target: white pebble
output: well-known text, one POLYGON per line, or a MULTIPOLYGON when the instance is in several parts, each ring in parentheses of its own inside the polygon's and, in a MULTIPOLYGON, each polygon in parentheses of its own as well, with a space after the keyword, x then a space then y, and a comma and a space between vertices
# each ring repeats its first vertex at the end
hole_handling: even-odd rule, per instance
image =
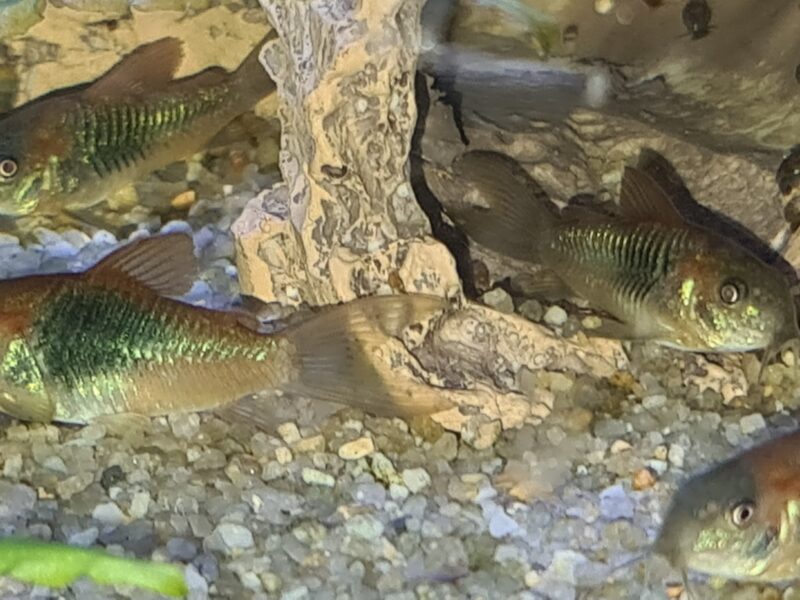
POLYGON ((286 422, 278 426, 277 431, 286 444, 293 444, 301 439, 301 435, 299 429, 295 423, 291 422, 286 422))
POLYGON ((514 309, 513 301, 510 295, 502 288, 496 288, 487 292, 481 296, 481 300, 484 304, 501 312, 508 314, 513 313, 514 309))
POLYGON ((254 546, 254 539, 252 534, 249 529, 241 525, 233 523, 222 523, 216 527, 209 539, 213 540, 209 542, 210 549, 226 550, 227 551, 251 548, 254 546))
POLYGON ((392 483, 389 487, 389 494, 393 500, 400 502, 408 498, 410 492, 408 488, 402 485, 396 483, 392 483))
POLYGON ((672 444, 669 448, 668 455, 668 459, 670 463, 674 466, 678 468, 683 468, 684 464, 685 452, 684 448, 681 446, 676 444, 672 444))
POLYGON ((186 233, 190 235, 193 233, 192 229, 190 224, 184 221, 178 220, 171 220, 160 229, 160 234, 177 233, 186 233))
POLYGON ((279 464, 284 465, 288 464, 292 461, 293 457, 292 453, 290 449, 282 446, 275 449, 275 455, 276 459, 279 464))
POLYGON ((497 538, 501 538, 517 534, 521 531, 519 524, 502 510, 497 510, 492 516, 489 522, 489 532, 492 537, 497 538))
POLYGON ((150 505, 151 497, 149 493, 145 491, 135 492, 132 498, 129 513, 132 518, 137 519, 144 518, 147 514, 150 505))
POLYGON ((604 489, 600 494, 600 511, 603 518, 610 521, 622 519, 632 519, 634 515, 635 507, 633 500, 628 495, 622 485, 617 484, 604 489))
POLYGON ((740 418, 740 423, 741 430, 744 435, 749 436, 765 429, 766 427, 766 423, 763 416, 759 413, 754 413, 740 418))
POLYGON ((109 503, 100 504, 95 507, 92 513, 92 518, 95 520, 107 525, 117 526, 125 522, 125 516, 116 503, 112 502, 107 502, 109 503))
POLYGON ((325 487, 332 487, 335 485, 335 481, 334 477, 317 469, 305 467, 302 471, 302 478, 305 483, 311 485, 317 485, 325 487))
POLYGON ((192 564, 187 564, 184 570, 185 580, 189 591, 188 600, 205 600, 208 596, 208 584, 204 577, 199 573, 196 567, 192 564))
POLYGON ((420 468, 404 469, 402 475, 403 482, 410 492, 416 494, 431 484, 431 477, 424 469, 420 468))
POLYGON ((603 15, 610 13, 614 8, 616 3, 615 0, 595 0, 594 4, 594 8, 597 13, 603 15))
POLYGON ((567 313, 563 308, 557 305, 552 305, 545 311, 544 320, 550 326, 557 327, 563 326, 567 320, 567 313))

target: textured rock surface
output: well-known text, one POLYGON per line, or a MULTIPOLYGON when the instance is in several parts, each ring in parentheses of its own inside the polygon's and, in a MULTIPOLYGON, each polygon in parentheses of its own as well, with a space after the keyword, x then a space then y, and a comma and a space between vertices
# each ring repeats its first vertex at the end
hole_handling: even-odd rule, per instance
MULTIPOLYGON (((714 146, 718 151, 767 149, 773 159, 796 142, 800 129, 800 116, 792 109, 797 87, 796 72, 800 42, 794 34, 798 6, 790 0, 733 0, 711 3, 711 32, 700 40, 691 39, 683 23, 682 12, 685 2, 669 1, 655 3, 638 0, 511 0, 499 3, 476 0, 439 0, 439 4, 453 7, 448 27, 439 27, 437 32, 464 47, 527 60, 557 56, 620 66, 626 80, 631 84, 654 83, 653 87, 643 86, 606 108, 611 113, 620 113, 645 123, 655 121, 662 130, 691 139, 698 144, 714 146)), ((495 114, 532 110, 536 79, 506 81, 504 101, 480 103, 480 91, 496 75, 496 68, 465 87, 465 103, 478 102, 482 113, 495 114)))
MULTIPOLYGON (((0 532, 109 548, 113 552, 185 563, 192 598, 390 598, 654 599, 681 594, 680 576, 655 558, 610 573, 608 569, 646 551, 672 492, 689 473, 797 424, 794 414, 800 404, 796 372, 782 363, 769 366, 760 384, 756 356, 702 357, 642 344, 627 345, 584 338, 574 311, 519 296, 518 282, 483 296, 505 311, 512 307, 527 319, 463 302, 451 257, 433 238, 407 187, 405 159, 415 109, 403 74, 413 72, 413 52, 402 45, 416 41, 418 2, 281 2, 272 9, 288 45, 267 50, 269 68, 285 73, 281 108, 286 131, 282 185, 258 196, 239 221, 236 242, 245 290, 290 304, 333 302, 365 293, 420 290, 455 297, 459 309, 388 344, 379 357, 395 364, 391 376, 412 375, 446 387, 461 406, 429 420, 378 419, 349 409, 338 413, 302 398, 265 401, 275 431, 256 431, 248 424, 224 422, 213 415, 178 415, 165 419, 112 419, 80 428, 3 423, 0 433, 0 532), (383 37, 363 29, 374 25, 383 37)), ((736 191, 750 190, 754 203, 772 198, 758 156, 722 155, 641 125, 638 120, 582 112, 561 128, 519 118, 506 130, 483 118, 472 121, 473 146, 500 148, 521 158, 556 200, 605 188, 613 196, 620 165, 647 142, 673 160, 699 200, 740 215, 769 239, 771 228, 741 209, 736 191)), ((15 41, 29 90, 40 75, 56 86, 137 44, 128 28, 150 22, 152 37, 160 37, 157 17, 209 55, 197 64, 235 64, 247 48, 233 48, 237 30, 259 39, 264 16, 253 2, 164 2, 137 2, 118 23, 119 39, 105 25, 93 2, 53 2, 39 30, 50 34, 15 41), (235 26, 249 21, 255 9, 260 30, 235 26), (60 39, 69 51, 53 50, 47 39, 60 39)), ((269 178, 256 177, 217 198, 202 187, 189 221, 171 223, 166 230, 194 229, 195 246, 205 268, 186 300, 215 308, 228 305, 238 290, 229 223, 269 178)), ((38 230, 35 244, 25 247, 7 235, 0 236, 0 277, 80 269, 118 245, 114 235, 38 230)), ((434 106, 424 150, 438 174, 458 150, 449 110, 434 106)), ((772 600, 794 596, 770 587, 696 582, 695 597, 772 600)), ((82 581, 59 595, 68 598, 143 598, 138 591, 102 589, 82 581)), ((482 258, 481 292, 520 267, 487 255, 482 258)), ((2 598, 45 597, 43 593, 2 577, 2 598)), ((170 185, 182 188, 188 170, 169 170, 170 185)), ((195 161, 187 169, 218 185, 195 161)))
MULTIPOLYGON (((268 33, 268 22, 263 11, 255 2, 225 2, 196 13, 188 7, 143 7, 125 0, 117 12, 108 10, 113 3, 97 2, 88 11, 78 3, 60 2, 42 3, 43 19, 31 27, 24 35, 2 35, 13 55, 21 57, 18 70, 20 78, 17 105, 53 90, 86 82, 105 72, 123 56, 140 45, 169 35, 184 40, 184 56, 177 75, 181 76, 193 73, 210 65, 219 65, 229 69, 235 68, 252 48, 253 44, 268 33)), ((262 101, 258 108, 259 114, 274 115, 274 99, 262 101)), ((22 5, 35 3, 22 1, 22 5)))
POLYGON ((406 159, 416 114, 412 89, 418 39, 420 2, 351 3, 335 2, 306 5, 294 2, 264 2, 281 37, 265 49, 264 60, 279 89, 282 130, 281 170, 285 184, 259 196, 234 227, 242 262, 248 265, 242 288, 264 299, 294 300, 287 291, 301 287, 300 296, 311 303, 328 303, 386 289, 391 270, 406 271, 407 291, 431 291, 456 284, 449 258, 423 239, 428 224, 413 198, 407 175, 406 159), (246 278, 251 269, 264 272, 257 278, 246 278), (439 274, 437 283, 423 270, 439 274))

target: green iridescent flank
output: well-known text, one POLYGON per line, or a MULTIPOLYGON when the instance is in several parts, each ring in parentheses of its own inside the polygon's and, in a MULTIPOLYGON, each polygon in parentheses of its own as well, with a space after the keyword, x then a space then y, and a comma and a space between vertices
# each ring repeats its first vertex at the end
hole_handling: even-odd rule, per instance
POLYGON ((14 339, 9 344, 0 367, 0 380, 12 383, 34 393, 40 393, 44 392, 44 387, 41 373, 28 343, 22 339, 14 339))
POLYGON ((152 367, 174 364, 178 359, 193 362, 216 362, 238 357, 264 361, 269 355, 270 344, 260 344, 256 347, 214 336, 208 328, 184 321, 170 313, 158 312, 134 302, 112 291, 98 289, 86 291, 67 291, 53 300, 35 324, 31 345, 47 377, 69 389, 85 390, 93 394, 124 385, 133 370, 143 366, 152 367))
POLYGON ((681 297, 681 301, 684 306, 690 306, 695 286, 695 281, 691 278, 687 278, 682 282, 680 292, 681 297))
POLYGON ((145 157, 152 145, 167 140, 170 136, 190 128, 197 118, 218 110, 228 99, 230 91, 228 85, 220 85, 193 95, 178 95, 130 105, 114 104, 80 109, 71 114, 69 123, 74 133, 74 143, 78 154, 72 158, 80 163, 91 166, 100 177, 124 168, 145 157))
POLYGON ((667 274, 676 251, 685 241, 686 233, 679 230, 668 230, 644 225, 624 232, 609 223, 595 227, 576 226, 563 228, 552 246, 565 255, 578 258, 580 262, 606 274, 613 280, 618 300, 621 304, 637 306, 645 299, 656 284, 667 274))
POLYGON ((725 531, 721 529, 709 528, 701 531, 693 547, 693 551, 700 553, 708 551, 715 551, 726 547, 729 542, 731 536, 725 531))

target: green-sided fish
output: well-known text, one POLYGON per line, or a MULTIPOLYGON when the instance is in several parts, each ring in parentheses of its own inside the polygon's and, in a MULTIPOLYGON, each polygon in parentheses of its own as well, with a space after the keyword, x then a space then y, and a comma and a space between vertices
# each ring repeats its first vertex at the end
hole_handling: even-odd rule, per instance
POLYGON ((0 282, 0 410, 23 420, 83 423, 95 417, 123 413, 154 415, 215 409, 256 392, 276 389, 387 414, 422 414, 449 407, 440 390, 400 378, 381 377, 370 354, 390 337, 398 335, 407 325, 429 317, 447 306, 444 299, 423 295, 401 295, 366 298, 322 310, 269 335, 259 330, 257 318, 243 311, 217 311, 191 306, 169 297, 184 295, 190 288, 195 265, 192 240, 184 234, 170 234, 141 240, 124 246, 84 273, 26 277, 0 282))
POLYGON ((157 169, 186 158, 200 150, 225 126, 276 88, 257 58, 263 43, 277 35, 272 31, 233 73, 214 67, 178 80, 172 78, 182 59, 181 41, 175 38, 165 38, 139 47, 93 83, 57 91, 37 99, 0 117, 0 216, 19 217, 33 213, 50 214, 80 210, 101 201, 118 189, 157 169))
POLYGON ((456 177, 474 186, 491 207, 455 210, 454 217, 472 238, 488 248, 515 258, 546 266, 537 284, 542 293, 561 296, 578 295, 615 318, 597 333, 623 339, 647 339, 681 350, 715 352, 738 352, 767 348, 766 360, 787 343, 795 345, 800 338, 794 301, 785 275, 744 248, 710 230, 685 221, 661 187, 648 174, 627 166, 622 181, 619 217, 607 216, 585 208, 571 207, 558 215, 534 179, 512 158, 495 152, 471 151, 457 158, 453 166, 456 177))

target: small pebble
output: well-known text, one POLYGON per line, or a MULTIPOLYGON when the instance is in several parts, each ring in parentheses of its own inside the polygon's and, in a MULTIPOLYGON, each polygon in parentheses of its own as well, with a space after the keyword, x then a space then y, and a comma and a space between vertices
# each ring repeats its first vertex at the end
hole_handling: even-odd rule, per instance
POLYGON ((373 453, 375 449, 372 439, 368 437, 362 437, 346 443, 341 446, 338 451, 338 456, 344 460, 357 460, 365 457, 373 453))
POLYGON ((108 467, 102 472, 100 482, 102 487, 107 491, 113 486, 125 479, 125 473, 119 465, 113 465, 108 467))
POLYGON ((325 451, 326 445, 326 439, 321 435, 316 435, 301 439, 292 444, 292 449, 297 453, 303 454, 304 453, 320 453, 325 451))
POLYGON ((278 426, 277 431, 286 444, 292 445, 301 439, 301 435, 299 429, 295 423, 291 422, 287 422, 278 426))
POLYGON ((497 538, 502 538, 516 534, 520 532, 520 527, 518 523, 501 509, 493 513, 489 523, 489 532, 492 537, 497 538))
POLYGON ((275 449, 275 454, 276 460, 279 464, 284 465, 291 463, 293 459, 293 455, 290 449, 286 447, 282 446, 275 449))
POLYGON ((633 476, 633 489, 637 491, 648 490, 656 484, 656 477, 650 469, 644 468, 646 469, 639 469, 633 476))
POLYGON ((747 415, 741 418, 739 422, 742 434, 749 436, 758 433, 766 428, 766 422, 763 416, 759 413, 752 413, 754 414, 747 415))
POLYGON ((602 517, 610 521, 621 519, 629 519, 633 518, 635 507, 634 502, 625 491, 622 485, 614 485, 603 490, 600 494, 600 509, 602 517))
POLYGON ((503 289, 498 287, 487 292, 480 297, 481 301, 488 306, 506 314, 510 314, 514 312, 514 305, 511 296, 503 289))
POLYGON ((653 456, 655 459, 663 461, 667 460, 669 452, 667 446, 662 444, 658 446, 654 449, 653 456))
POLYGON ((414 494, 418 493, 431 484, 431 478, 427 471, 421 468, 415 468, 413 469, 405 469, 402 473, 403 482, 410 492, 414 494))
POLYGON ((197 196, 195 190, 190 189, 176 195, 171 201, 172 207, 179 210, 184 210, 189 208, 196 202, 197 196))
POLYGON ((566 323, 568 316, 565 310, 561 307, 557 305, 551 305, 546 311, 544 315, 544 322, 553 327, 561 327, 566 323))
POLYGON ((599 14, 604 15, 610 13, 614 8, 617 0, 594 0, 594 10, 599 14))
POLYGON ((668 455, 668 459, 670 463, 674 466, 678 468, 683 468, 684 465, 685 451, 683 447, 679 445, 675 444, 671 444, 669 448, 668 455))
POLYGON ((302 471, 302 479, 306 484, 327 487, 333 487, 335 484, 335 480, 333 476, 317 469, 306 467, 302 471))
POLYGON ((254 546, 254 539, 250 530, 243 526, 233 523, 220 523, 214 530, 210 536, 206 538, 205 543, 206 550, 219 551, 230 554, 240 550, 244 550, 254 546))
POLYGON ((626 441, 621 439, 616 439, 611 445, 609 450, 611 454, 618 454, 625 451, 631 450, 632 447, 631 444, 626 441))
POLYGON ((384 530, 384 526, 378 519, 371 515, 362 514, 356 515, 345 522, 345 529, 352 535, 369 540, 376 539, 382 535, 384 530))
POLYGON ((129 512, 130 516, 135 519, 139 519, 144 518, 147 514, 151 500, 149 492, 143 491, 135 493, 131 501, 129 512))
POLYGON ((125 522, 126 519, 124 514, 116 503, 112 502, 108 502, 96 506, 92 512, 92 518, 106 525, 120 525, 125 522))

